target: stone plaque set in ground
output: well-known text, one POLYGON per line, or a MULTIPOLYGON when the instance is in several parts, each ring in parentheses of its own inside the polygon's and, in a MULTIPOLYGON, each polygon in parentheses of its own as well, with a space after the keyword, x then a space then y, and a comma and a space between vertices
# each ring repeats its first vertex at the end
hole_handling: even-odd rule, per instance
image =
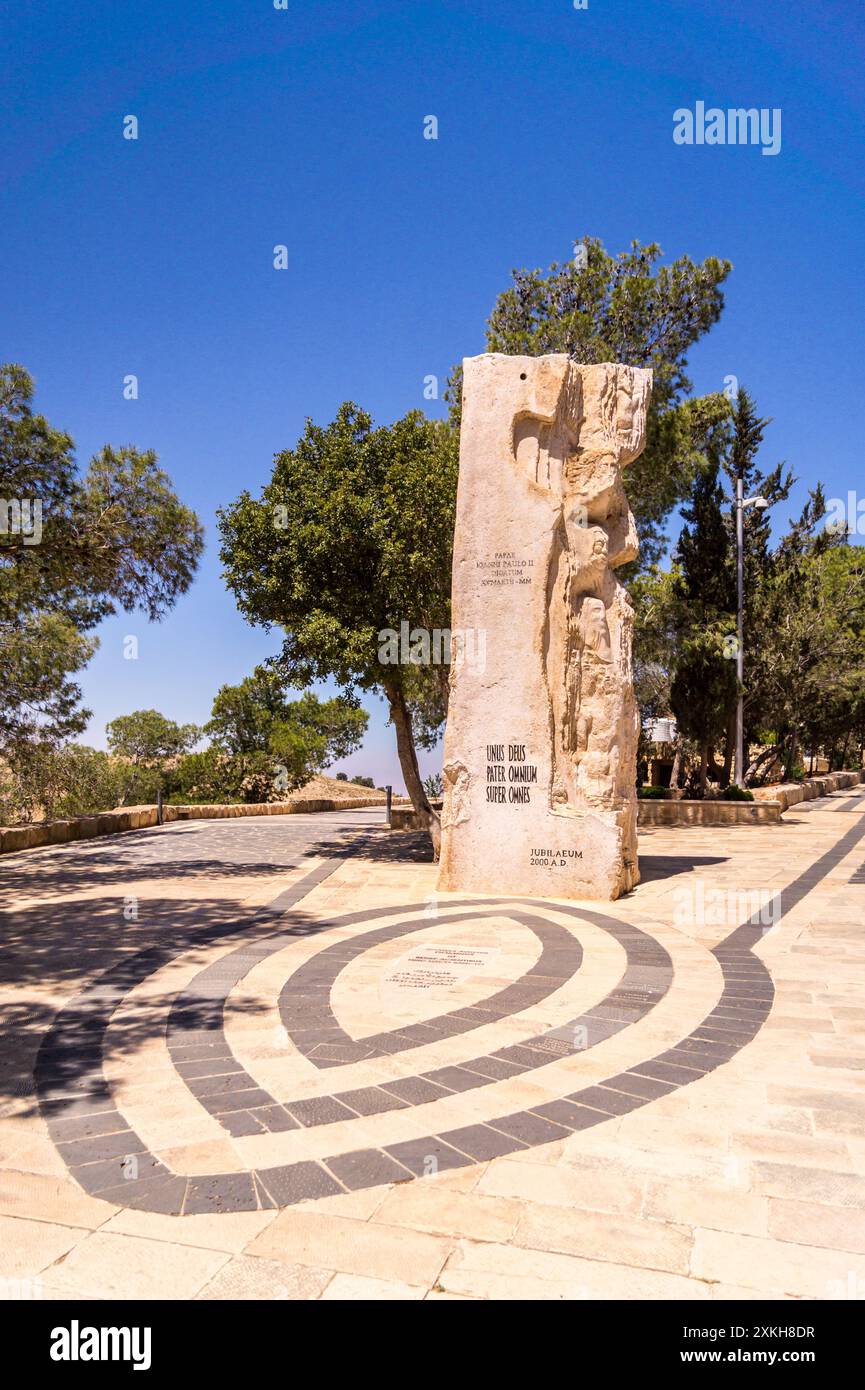
POLYGON ((613 900, 638 882, 635 773, 638 730, 631 661, 633 611, 614 569, 637 556, 636 531, 622 483, 622 469, 643 450, 652 372, 616 364, 578 365, 563 354, 529 357, 486 354, 464 361, 464 389, 453 576, 452 630, 461 635, 455 646, 445 747, 440 890, 613 900))

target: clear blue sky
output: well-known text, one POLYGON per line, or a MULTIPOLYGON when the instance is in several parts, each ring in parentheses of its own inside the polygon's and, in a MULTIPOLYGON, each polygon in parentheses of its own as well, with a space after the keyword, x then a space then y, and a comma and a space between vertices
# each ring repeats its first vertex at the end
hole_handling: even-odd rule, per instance
MULTIPOLYGON (((773 416, 762 462, 787 459, 805 486, 820 477, 831 496, 861 489, 864 7, 851 1, 592 0, 583 12, 566 0, 292 1, 281 11, 270 0, 21 1, 1 4, 2 354, 35 374, 38 408, 75 438, 82 463, 105 441, 155 448, 182 496, 206 522, 209 548, 194 587, 160 626, 124 614, 103 624, 101 650, 83 676, 86 703, 95 710, 88 741, 101 744, 107 718, 151 705, 180 720, 205 721, 218 685, 239 680, 280 641, 243 623, 220 579, 214 509, 267 480, 274 452, 294 444, 307 415, 326 422, 345 398, 361 402, 383 423, 423 405, 423 378, 483 349, 484 320, 514 266, 544 266, 570 256, 574 240, 591 233, 617 252, 633 238, 658 241, 669 256, 719 254, 734 262, 723 320, 691 355, 696 390, 718 390, 731 373, 754 392, 761 413, 773 416), (672 113, 699 100, 710 106, 782 108, 782 151, 774 158, 753 147, 676 146, 672 113), (125 402, 121 385, 128 372, 139 375, 140 398, 125 402), (137 143, 121 138, 127 113, 141 121, 137 143), (289 246, 289 270, 271 266, 276 242, 289 246), (140 638, 139 660, 122 658, 126 634, 140 638), (439 120, 439 140, 423 140, 423 117, 439 120)), ((401 784, 392 733, 376 701, 367 743, 344 767, 401 784)))

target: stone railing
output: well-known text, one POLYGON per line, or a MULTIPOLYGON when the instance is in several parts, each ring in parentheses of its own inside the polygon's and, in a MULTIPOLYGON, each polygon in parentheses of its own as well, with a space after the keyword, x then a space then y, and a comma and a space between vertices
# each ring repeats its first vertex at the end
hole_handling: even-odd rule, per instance
MULTIPOLYGON (((0 853, 42 847, 155 826, 158 822, 156 805, 143 805, 116 809, 98 814, 13 827, 0 827, 0 853)), ((215 804, 193 805, 164 805, 163 820, 167 823, 172 821, 271 815, 301 814, 385 807, 385 798, 368 798, 329 799, 300 799, 284 802, 226 805, 215 804)))

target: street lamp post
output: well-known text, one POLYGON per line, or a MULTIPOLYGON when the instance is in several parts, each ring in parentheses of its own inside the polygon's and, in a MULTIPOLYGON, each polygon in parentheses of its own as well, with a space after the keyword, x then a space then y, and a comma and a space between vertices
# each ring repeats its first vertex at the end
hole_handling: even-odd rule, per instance
POLYGON ((734 781, 737 786, 744 787, 744 727, 743 723, 744 619, 744 509, 753 505, 759 510, 764 510, 770 505, 762 495, 744 499, 742 476, 738 475, 736 481, 736 532, 737 554, 737 635, 736 658, 737 688, 736 730, 734 756, 734 781))

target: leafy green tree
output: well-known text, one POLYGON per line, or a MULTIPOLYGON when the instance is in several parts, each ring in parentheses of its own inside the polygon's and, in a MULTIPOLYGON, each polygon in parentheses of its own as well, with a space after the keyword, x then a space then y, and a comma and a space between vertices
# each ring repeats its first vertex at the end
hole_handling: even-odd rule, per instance
POLYGON ((97 648, 97 641, 82 634, 71 620, 61 613, 47 611, 13 614, 12 605, 3 602, 2 541, 0 537, 0 603, 6 618, 0 616, 0 665, 3 675, 0 697, 0 749, 8 758, 16 747, 24 747, 45 737, 58 741, 84 730, 89 713, 79 707, 82 690, 70 677, 87 664, 97 648))
POLYGON ((35 741, 60 742, 85 728, 89 713, 79 708, 81 691, 72 677, 88 662, 97 645, 91 630, 116 609, 142 609, 152 621, 161 618, 191 583, 203 545, 203 531, 194 513, 181 504, 153 452, 104 446, 81 475, 75 462, 73 441, 32 410, 33 381, 22 366, 0 366, 0 493, 5 509, 0 535, 0 664, 4 673, 0 705, 0 747, 7 754, 15 745, 35 741), (26 509, 30 527, 17 526, 7 504, 26 509))
MULTIPOLYGON (((736 543, 735 482, 741 476, 745 495, 761 494, 771 507, 788 496, 792 480, 781 463, 766 476, 755 463, 768 421, 758 416, 752 397, 741 387, 725 421, 719 421, 708 440, 707 455, 692 484, 686 506, 682 510, 684 525, 673 556, 672 589, 666 615, 671 639, 669 700, 683 738, 693 740, 699 748, 701 793, 705 791, 708 772, 724 786, 729 785, 735 742, 735 724, 738 687, 735 676, 736 638, 736 543), (715 766, 714 751, 724 742, 724 765, 715 766)), ((760 634, 756 616, 762 592, 775 563, 770 543, 769 513, 752 507, 744 511, 745 611, 745 687, 754 700, 753 663, 759 659, 760 634)), ((645 640, 638 635, 637 651, 645 640)))
MULTIPOLYGON (((721 394, 687 400, 693 385, 686 374, 687 352, 717 321, 723 309, 722 285, 730 271, 730 263, 711 256, 699 265, 684 255, 669 265, 655 266, 662 254, 660 246, 633 241, 629 250, 611 257, 599 239, 586 237, 582 262, 555 263, 547 270, 514 270, 512 286, 499 295, 487 325, 487 350, 530 355, 564 352, 580 363, 618 362, 653 369, 653 388, 647 423, 645 452, 628 468, 627 491, 639 530, 643 564, 657 562, 666 546, 662 526, 672 509, 685 498, 696 472, 706 457, 714 431, 727 414, 727 402, 721 394)), ((459 414, 460 371, 455 373, 448 388, 455 420, 459 414)))
POLYGON ((193 802, 227 804, 244 801, 255 804, 274 799, 275 785, 274 759, 265 752, 253 752, 240 756, 233 756, 213 744, 202 750, 185 754, 181 757, 172 773, 170 782, 171 800, 176 803, 193 802))
POLYGON ((169 789, 172 767, 183 753, 200 740, 202 731, 194 724, 179 724, 151 709, 136 711, 128 715, 115 718, 106 727, 108 746, 117 760, 121 787, 118 796, 118 805, 149 804, 157 799, 158 793, 169 789))
POLYGON ((313 774, 356 750, 362 743, 369 717, 355 700, 339 697, 323 701, 310 691, 294 701, 287 700, 285 679, 273 666, 263 665, 236 686, 222 686, 214 701, 211 718, 205 729, 215 746, 236 760, 241 768, 260 764, 261 755, 271 755, 270 766, 276 761, 275 788, 279 791, 291 790, 306 783, 313 774))
POLYGON ((250 803, 271 801, 307 782, 314 773, 354 751, 362 741, 368 721, 367 713, 353 702, 339 697, 322 702, 312 691, 295 700, 287 700, 285 681, 273 666, 263 665, 235 686, 223 685, 214 700, 211 718, 202 731, 211 738, 211 747, 182 758, 171 780, 176 799, 184 794, 198 800, 243 800, 250 803))
MULTIPOLYGON (((836 745, 846 754, 852 737, 861 746, 865 684, 865 550, 847 543, 847 539, 820 528, 826 510, 821 488, 817 487, 775 552, 771 566, 755 596, 751 663, 746 681, 746 704, 750 720, 776 732, 775 752, 782 758, 785 778, 798 766, 803 740, 813 748, 824 744, 831 754, 836 745)), ((760 758, 749 768, 749 780, 755 780, 761 769, 760 758)))
POLYGON ((362 691, 378 691, 388 704, 407 792, 429 828, 437 852, 440 826, 421 781, 415 743, 437 734, 446 705, 447 667, 382 660, 383 632, 400 630, 401 623, 428 631, 449 630, 451 566, 457 471, 456 438, 447 425, 414 412, 389 427, 374 428, 369 414, 346 402, 332 423, 322 428, 309 421, 296 447, 277 454, 271 480, 258 500, 245 493, 219 516, 225 577, 241 611, 251 622, 283 628, 285 637, 277 668, 287 682, 302 687, 331 676, 351 701, 362 691))
POLYGON ((272 727, 284 714, 286 706, 286 687, 284 681, 275 670, 266 666, 258 666, 252 675, 235 685, 222 685, 214 700, 210 719, 203 730, 217 747, 234 755, 269 750, 272 727))
POLYGON ((194 724, 179 724, 167 718, 157 711, 152 709, 137 711, 110 721, 106 728, 109 747, 114 754, 128 760, 135 766, 153 767, 164 763, 167 759, 175 758, 192 747, 201 737, 202 730, 194 724))
POLYGON ((216 745, 233 754, 271 750, 282 735, 283 725, 307 735, 310 748, 309 762, 316 770, 348 755, 361 745, 369 717, 355 702, 339 697, 322 702, 313 692, 306 692, 300 699, 288 700, 285 679, 273 665, 261 665, 248 677, 235 686, 222 686, 214 701, 210 720, 204 730, 216 745))
POLYGON ((675 564, 668 572, 655 565, 634 576, 629 589, 629 596, 635 611, 633 658, 635 692, 642 720, 669 716, 671 712, 669 697, 677 646, 677 635, 681 603, 678 597, 680 576, 675 564))
POLYGON ((0 772, 0 822, 5 823, 72 817, 106 811, 131 804, 152 804, 165 780, 161 768, 135 765, 110 753, 75 743, 56 744, 52 741, 29 740, 11 748, 0 772))

